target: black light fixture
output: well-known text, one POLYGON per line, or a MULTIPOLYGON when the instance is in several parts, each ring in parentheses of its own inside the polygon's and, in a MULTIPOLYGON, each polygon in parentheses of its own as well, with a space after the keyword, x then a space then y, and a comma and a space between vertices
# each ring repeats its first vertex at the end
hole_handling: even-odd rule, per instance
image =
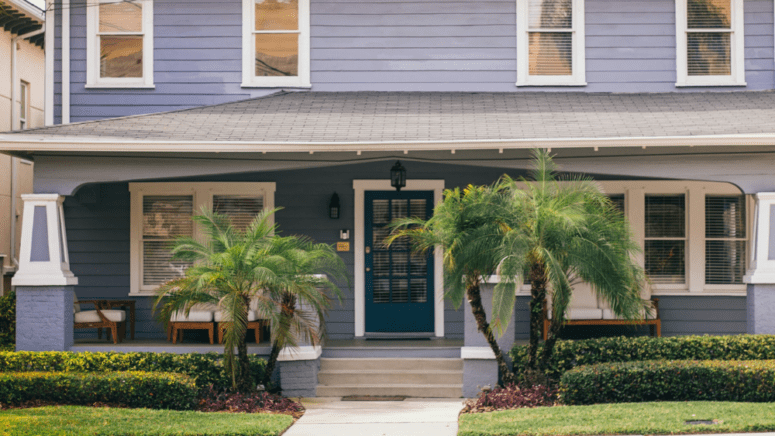
POLYGON ((396 162, 390 171, 391 186, 396 188, 397 191, 406 186, 406 169, 401 165, 400 161, 396 161, 396 162))
POLYGON ((329 203, 329 217, 332 219, 339 219, 340 215, 340 201, 339 197, 336 192, 332 196, 329 203))

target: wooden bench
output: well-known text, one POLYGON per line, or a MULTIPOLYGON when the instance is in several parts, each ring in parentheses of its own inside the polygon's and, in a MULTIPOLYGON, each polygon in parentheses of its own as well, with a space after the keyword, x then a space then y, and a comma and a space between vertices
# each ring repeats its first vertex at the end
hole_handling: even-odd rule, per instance
MULTIPOLYGON (((638 325, 648 325, 649 327, 651 336, 661 337, 661 322, 659 315, 658 299, 654 298, 650 300, 653 302, 655 319, 632 320, 612 319, 578 319, 566 320, 562 326, 599 325, 611 326, 638 325)), ((546 302, 544 302, 543 309, 543 340, 547 338, 551 321, 548 317, 548 311, 546 302)))

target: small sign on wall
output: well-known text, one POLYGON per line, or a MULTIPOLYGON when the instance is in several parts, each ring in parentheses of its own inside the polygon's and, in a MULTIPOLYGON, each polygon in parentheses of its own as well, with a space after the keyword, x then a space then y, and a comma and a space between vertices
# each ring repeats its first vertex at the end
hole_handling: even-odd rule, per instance
POLYGON ((350 243, 348 242, 337 242, 336 246, 336 250, 339 252, 346 252, 350 251, 350 243))

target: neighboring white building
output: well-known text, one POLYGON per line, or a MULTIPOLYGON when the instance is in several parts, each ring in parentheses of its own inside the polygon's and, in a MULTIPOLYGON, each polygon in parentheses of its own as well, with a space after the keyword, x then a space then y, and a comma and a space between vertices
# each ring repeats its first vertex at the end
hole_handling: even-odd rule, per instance
MULTIPOLYGON (((0 105, 0 131, 6 131, 42 127, 44 123, 44 80, 45 74, 44 35, 36 32, 43 31, 44 15, 42 10, 23 0, 0 0, 0 24, 2 28, 0 35, 0 105), (11 108, 14 99, 15 109, 11 108), (16 52, 14 58, 12 50, 16 52)), ((0 276, 0 295, 10 287, 10 277, 16 269, 18 256, 22 209, 21 194, 32 192, 32 162, 7 155, 0 155, 0 276)))

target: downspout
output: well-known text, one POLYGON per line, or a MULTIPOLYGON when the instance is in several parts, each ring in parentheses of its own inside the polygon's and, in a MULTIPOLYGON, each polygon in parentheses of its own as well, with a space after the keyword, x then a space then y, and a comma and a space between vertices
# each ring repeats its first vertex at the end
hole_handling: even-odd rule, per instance
POLYGON ((17 181, 18 175, 18 158, 12 156, 11 161, 11 177, 10 186, 11 190, 10 211, 9 217, 10 219, 10 229, 11 235, 10 255, 11 267, 15 271, 18 266, 18 260, 16 254, 16 224, 18 215, 17 210, 17 203, 18 185, 17 181))
POLYGON ((17 72, 17 41, 39 35, 45 32, 43 26, 41 29, 16 36, 11 39, 11 130, 18 130, 17 126, 18 122, 18 116, 17 101, 18 97, 17 72))

